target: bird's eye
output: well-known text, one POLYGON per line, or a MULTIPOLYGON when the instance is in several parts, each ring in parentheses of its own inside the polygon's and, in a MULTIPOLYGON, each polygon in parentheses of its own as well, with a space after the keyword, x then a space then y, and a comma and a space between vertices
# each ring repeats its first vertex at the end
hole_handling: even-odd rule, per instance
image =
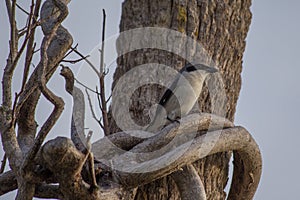
POLYGON ((188 66, 186 69, 187 72, 196 71, 197 69, 195 66, 191 65, 192 66, 188 66))

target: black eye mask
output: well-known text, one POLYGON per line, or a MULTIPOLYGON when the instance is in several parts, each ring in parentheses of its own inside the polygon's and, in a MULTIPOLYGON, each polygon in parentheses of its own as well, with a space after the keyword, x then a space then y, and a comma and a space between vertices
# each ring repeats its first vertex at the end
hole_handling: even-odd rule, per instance
POLYGON ((188 66, 186 69, 187 72, 190 72, 198 70, 197 69, 195 66, 191 65, 192 66, 188 66))

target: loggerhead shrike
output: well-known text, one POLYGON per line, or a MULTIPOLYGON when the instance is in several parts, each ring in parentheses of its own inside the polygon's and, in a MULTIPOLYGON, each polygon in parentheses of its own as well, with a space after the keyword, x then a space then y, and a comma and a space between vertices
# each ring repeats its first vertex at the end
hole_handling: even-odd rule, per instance
POLYGON ((180 118, 188 114, 191 110, 199 97, 202 90, 203 83, 207 75, 214 73, 218 71, 216 68, 211 67, 201 64, 188 64, 181 69, 173 82, 170 87, 166 90, 161 99, 157 107, 156 112, 154 118, 145 130, 149 132, 157 132, 169 123, 175 121, 180 118))

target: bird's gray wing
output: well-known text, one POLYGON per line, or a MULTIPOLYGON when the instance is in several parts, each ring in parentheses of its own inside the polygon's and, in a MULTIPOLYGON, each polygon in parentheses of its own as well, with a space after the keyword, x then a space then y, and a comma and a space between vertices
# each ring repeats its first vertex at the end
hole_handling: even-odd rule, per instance
POLYGON ((179 80, 182 75, 183 74, 179 73, 175 76, 177 77, 175 79, 169 88, 167 88, 160 100, 159 103, 162 106, 164 106, 169 100, 173 94, 179 80))
POLYGON ((162 106, 164 106, 168 100, 169 100, 173 93, 169 88, 165 91, 165 92, 160 100, 159 104, 162 106))

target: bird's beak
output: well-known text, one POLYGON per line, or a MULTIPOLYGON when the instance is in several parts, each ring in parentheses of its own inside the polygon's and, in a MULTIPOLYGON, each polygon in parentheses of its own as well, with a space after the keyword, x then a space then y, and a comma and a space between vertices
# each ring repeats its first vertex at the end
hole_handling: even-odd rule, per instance
POLYGON ((218 72, 218 69, 217 68, 209 67, 210 68, 206 70, 210 73, 214 73, 218 72))

